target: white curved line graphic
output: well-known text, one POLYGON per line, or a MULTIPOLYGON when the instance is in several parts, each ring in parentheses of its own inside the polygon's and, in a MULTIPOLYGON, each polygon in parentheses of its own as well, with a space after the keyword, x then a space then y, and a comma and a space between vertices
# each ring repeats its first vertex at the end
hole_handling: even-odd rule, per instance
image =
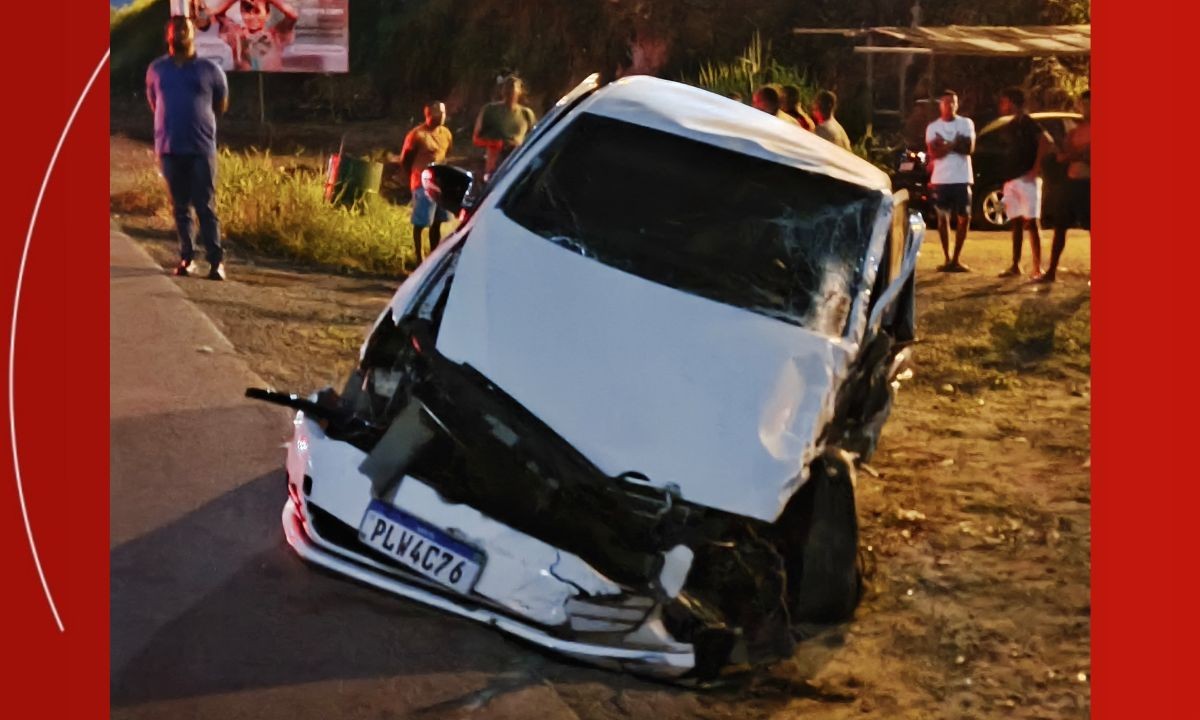
POLYGON ((36 547, 26 506, 17 447, 16 424, 14 405, 14 379, 16 336, 21 292, 30 245, 46 189, 63 145, 83 102, 110 56, 111 51, 107 48, 81 93, 61 133, 44 175, 34 207, 26 236, 18 273, 13 307, 8 366, 8 410, 15 479, 27 538, 44 593, 59 631, 66 632, 51 594, 36 547))

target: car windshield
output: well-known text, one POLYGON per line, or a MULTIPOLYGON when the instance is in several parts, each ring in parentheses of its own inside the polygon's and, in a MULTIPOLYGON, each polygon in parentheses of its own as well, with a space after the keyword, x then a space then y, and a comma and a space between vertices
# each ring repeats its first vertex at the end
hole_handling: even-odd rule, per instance
POLYGON ((663 285, 790 322, 833 336, 841 335, 861 279, 863 261, 884 195, 837 180, 615 119, 584 113, 535 159, 502 201, 501 208, 511 219, 547 240, 613 267, 663 285))

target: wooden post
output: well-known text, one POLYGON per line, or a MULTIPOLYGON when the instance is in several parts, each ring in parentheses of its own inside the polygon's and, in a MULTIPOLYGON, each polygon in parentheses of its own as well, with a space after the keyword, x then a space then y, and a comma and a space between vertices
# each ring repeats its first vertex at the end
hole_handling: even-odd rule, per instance
MULTIPOLYGON (((866 55, 867 67, 867 122, 869 131, 873 131, 873 125, 875 110, 873 89, 874 91, 874 66, 873 53, 868 52, 866 55)), ((874 45, 874 39, 872 34, 868 31, 866 44, 869 48, 874 45)))
POLYGON ((928 91, 931 99, 938 96, 940 92, 936 86, 935 73, 935 54, 929 54, 928 83, 928 91))

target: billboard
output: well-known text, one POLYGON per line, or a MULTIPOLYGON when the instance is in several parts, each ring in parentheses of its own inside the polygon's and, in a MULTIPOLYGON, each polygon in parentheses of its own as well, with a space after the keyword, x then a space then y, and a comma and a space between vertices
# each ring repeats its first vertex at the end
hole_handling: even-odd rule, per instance
POLYGON ((348 36, 348 0, 171 0, 172 15, 187 14, 193 18, 197 28, 196 51, 199 56, 214 59, 226 72, 247 71, 274 72, 345 73, 349 70, 348 36))

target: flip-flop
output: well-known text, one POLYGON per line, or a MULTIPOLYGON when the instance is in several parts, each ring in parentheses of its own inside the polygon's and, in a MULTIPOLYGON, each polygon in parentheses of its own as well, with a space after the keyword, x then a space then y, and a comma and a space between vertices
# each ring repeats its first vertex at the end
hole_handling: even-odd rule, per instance
POLYGON ((1021 275, 1019 268, 1014 268, 1010 267, 998 275, 998 277, 1003 278, 1016 277, 1021 275))
POLYGON ((948 268, 948 272, 962 273, 971 271, 969 267, 964 264, 960 262, 956 262, 951 264, 948 268))

